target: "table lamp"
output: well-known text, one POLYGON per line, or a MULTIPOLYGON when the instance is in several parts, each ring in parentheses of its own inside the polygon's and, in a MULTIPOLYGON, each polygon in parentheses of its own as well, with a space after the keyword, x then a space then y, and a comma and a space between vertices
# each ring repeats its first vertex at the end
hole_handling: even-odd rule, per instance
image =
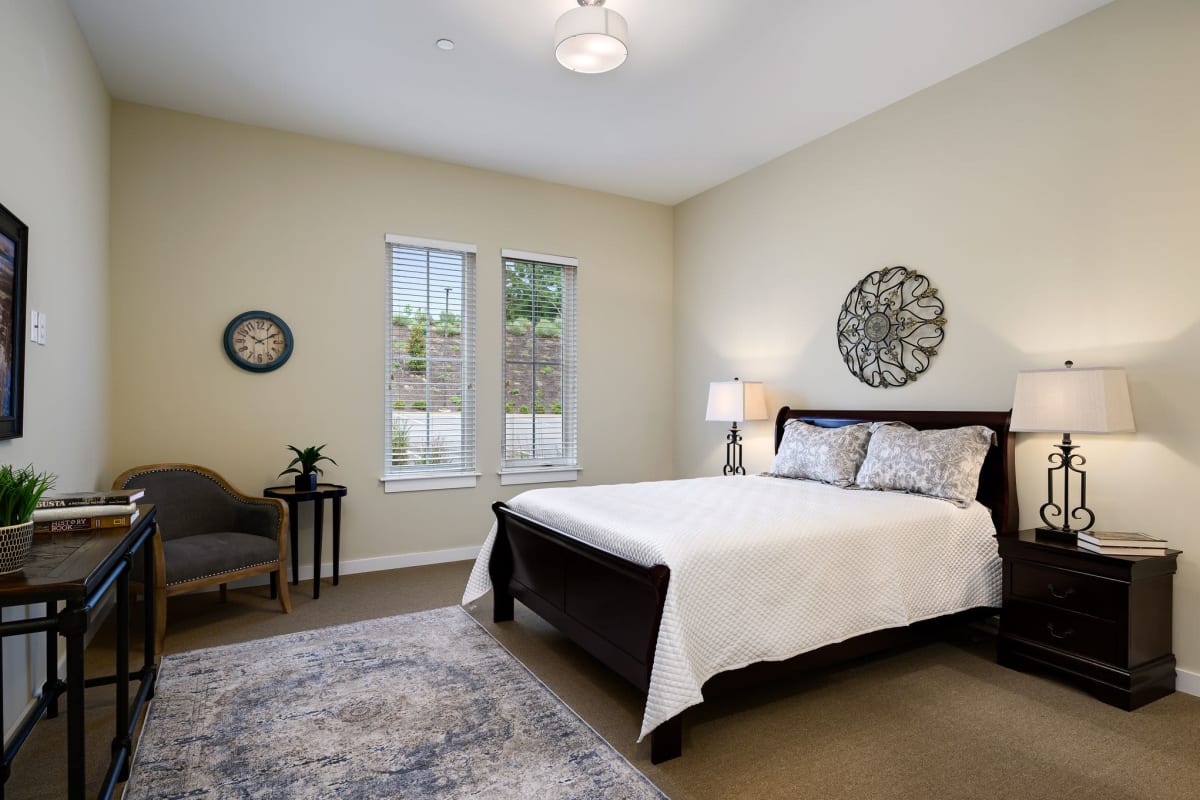
POLYGON ((1048 458, 1052 466, 1047 469, 1048 501, 1040 507, 1040 516, 1045 526, 1037 529, 1038 537, 1073 542, 1078 532, 1088 530, 1095 523, 1095 515, 1086 505, 1086 473, 1080 468, 1086 461, 1071 440, 1072 433, 1099 434, 1135 431, 1125 371, 1120 368, 1099 368, 1073 369, 1073 361, 1065 361, 1065 368, 1019 372, 1017 379, 1010 426, 1010 431, 1063 433, 1062 443, 1055 446, 1062 452, 1051 453, 1048 458), (1070 476, 1072 472, 1079 474, 1079 505, 1071 509, 1070 476), (1054 474, 1062 470, 1062 503, 1055 501, 1054 474), (1085 521, 1079 528, 1072 528, 1072 520, 1085 521), (1051 518, 1059 519, 1057 526, 1051 518))
POLYGON ((733 381, 711 382, 709 388, 706 421, 733 422, 727 437, 726 454, 726 464, 723 470, 724 475, 746 474, 742 462, 742 451, 741 438, 737 422, 768 419, 762 382, 743 382, 735 377, 733 381))

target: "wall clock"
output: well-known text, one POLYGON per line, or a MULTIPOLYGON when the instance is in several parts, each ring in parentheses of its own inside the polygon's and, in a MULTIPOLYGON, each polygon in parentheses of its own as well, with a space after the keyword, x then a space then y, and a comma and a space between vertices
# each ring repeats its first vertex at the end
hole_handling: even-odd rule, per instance
POLYGON ((893 266, 871 272, 849 291, 838 319, 837 330, 839 350, 849 371, 862 382, 874 388, 902 386, 913 381, 928 368, 944 338, 944 304, 926 276, 902 266, 893 266))
POLYGON ((244 312, 233 318, 226 327, 223 340, 226 353, 232 362, 241 368, 254 372, 265 372, 280 368, 289 358, 293 349, 293 335, 288 325, 278 316, 267 311, 256 310, 244 312))

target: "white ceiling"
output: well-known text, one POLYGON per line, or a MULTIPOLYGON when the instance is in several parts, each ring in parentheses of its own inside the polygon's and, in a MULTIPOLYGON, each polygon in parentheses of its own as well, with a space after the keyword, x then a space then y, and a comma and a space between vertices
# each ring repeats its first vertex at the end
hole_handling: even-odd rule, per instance
POLYGON ((575 0, 68 0, 114 98, 359 144, 670 204, 674 204, 1105 4, 1108 0, 609 0, 608 6, 628 18, 630 56, 621 69, 602 75, 581 75, 560 68, 553 55, 553 23, 575 0), (455 40, 457 48, 445 53, 433 45, 439 36, 455 40))

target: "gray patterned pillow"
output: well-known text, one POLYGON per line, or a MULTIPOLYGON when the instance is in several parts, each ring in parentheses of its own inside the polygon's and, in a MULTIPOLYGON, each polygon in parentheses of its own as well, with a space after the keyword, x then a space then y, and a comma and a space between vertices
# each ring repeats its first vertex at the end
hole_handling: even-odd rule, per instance
POLYGON ((780 445, 769 474, 779 477, 807 479, 843 486, 852 484, 866 454, 870 428, 869 423, 861 423, 834 428, 816 426, 794 418, 786 423, 780 445))
POLYGON ((857 475, 856 484, 863 488, 903 491, 921 494, 948 500, 961 507, 967 507, 976 497, 980 471, 989 447, 995 443, 995 433, 984 425, 937 430, 918 430, 899 422, 873 423, 866 456, 857 475))

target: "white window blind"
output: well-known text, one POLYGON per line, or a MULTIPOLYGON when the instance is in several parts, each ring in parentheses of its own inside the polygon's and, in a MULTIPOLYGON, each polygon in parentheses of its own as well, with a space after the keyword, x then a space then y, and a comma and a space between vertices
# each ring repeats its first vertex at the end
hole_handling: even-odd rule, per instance
POLYGON ((504 345, 502 470, 544 467, 574 467, 578 465, 577 442, 576 283, 577 262, 573 259, 508 250, 504 250, 503 335, 504 345))
POLYGON ((388 308, 386 416, 384 452, 384 479, 474 473, 476 466, 476 421, 475 370, 476 346, 475 293, 475 247, 470 245, 388 235, 387 240, 388 264, 388 308))

